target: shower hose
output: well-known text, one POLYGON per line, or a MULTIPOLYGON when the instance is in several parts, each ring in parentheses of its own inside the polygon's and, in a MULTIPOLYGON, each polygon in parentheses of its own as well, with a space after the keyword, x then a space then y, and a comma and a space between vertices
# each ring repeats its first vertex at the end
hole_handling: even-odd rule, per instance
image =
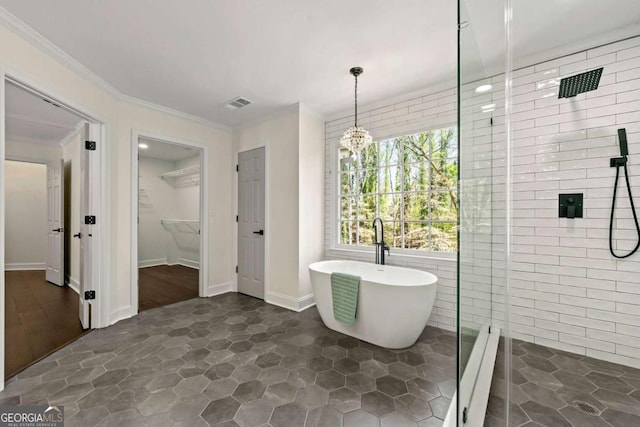
POLYGON ((622 259, 630 257, 640 249, 640 226, 636 212, 631 189, 626 159, 625 157, 623 165, 617 164, 616 166, 616 174, 613 194, 609 232, 609 248, 611 253, 615 258, 622 259), (626 184, 633 217, 638 237, 638 241, 635 247, 628 253, 623 255, 619 255, 614 252, 613 245, 613 226, 618 184, 620 175, 620 167, 623 166, 626 184))

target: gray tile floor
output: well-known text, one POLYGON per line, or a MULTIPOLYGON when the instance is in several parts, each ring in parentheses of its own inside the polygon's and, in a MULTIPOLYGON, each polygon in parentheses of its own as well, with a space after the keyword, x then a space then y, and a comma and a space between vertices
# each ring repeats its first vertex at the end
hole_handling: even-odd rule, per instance
POLYGON ((239 294, 226 294, 208 299, 196 299, 148 311, 110 327, 92 332, 11 379, 0 397, 0 405, 23 404, 46 404, 65 405, 66 426, 208 426, 357 426, 430 427, 441 426, 455 388, 455 334, 428 326, 415 346, 404 350, 386 350, 329 330, 322 324, 315 307, 298 314, 239 294))
MULTIPOLYGON (((509 426, 588 427, 631 427, 640 426, 640 370, 587 357, 555 350, 535 344, 513 340, 512 360, 510 418, 509 426)), ((501 346, 497 357, 485 427, 504 426, 505 411, 504 352, 501 346)))

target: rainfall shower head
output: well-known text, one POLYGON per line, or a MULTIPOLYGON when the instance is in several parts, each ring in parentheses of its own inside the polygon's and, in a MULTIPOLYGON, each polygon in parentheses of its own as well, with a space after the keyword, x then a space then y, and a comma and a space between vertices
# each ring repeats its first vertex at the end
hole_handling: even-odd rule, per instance
POLYGON ((597 69, 561 79, 558 98, 568 98, 573 97, 581 93, 588 92, 597 89, 603 72, 603 68, 597 69))

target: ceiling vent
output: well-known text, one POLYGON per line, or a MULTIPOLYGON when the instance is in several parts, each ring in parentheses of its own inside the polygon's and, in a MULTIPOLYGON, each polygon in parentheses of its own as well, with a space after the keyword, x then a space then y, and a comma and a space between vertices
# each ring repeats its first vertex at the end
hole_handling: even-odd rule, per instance
POLYGON ((42 98, 42 100, 54 106, 54 107, 61 108, 58 104, 48 99, 44 98, 42 98))
POLYGON ((235 110, 246 106, 252 103, 251 101, 245 98, 241 97, 237 97, 225 105, 225 108, 232 109, 230 110, 235 110))

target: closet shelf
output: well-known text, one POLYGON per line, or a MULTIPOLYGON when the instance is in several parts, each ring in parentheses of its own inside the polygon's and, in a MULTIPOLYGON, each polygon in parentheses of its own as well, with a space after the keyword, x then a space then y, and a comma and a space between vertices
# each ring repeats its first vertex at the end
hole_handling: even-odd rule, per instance
POLYGON ((167 228, 172 228, 179 232, 193 234, 200 234, 200 222, 196 220, 165 219, 161 219, 161 224, 167 228))
POLYGON ((197 165, 192 166, 165 173, 160 175, 161 178, 169 183, 170 185, 175 186, 196 185, 200 183, 200 167, 201 166, 197 165))

